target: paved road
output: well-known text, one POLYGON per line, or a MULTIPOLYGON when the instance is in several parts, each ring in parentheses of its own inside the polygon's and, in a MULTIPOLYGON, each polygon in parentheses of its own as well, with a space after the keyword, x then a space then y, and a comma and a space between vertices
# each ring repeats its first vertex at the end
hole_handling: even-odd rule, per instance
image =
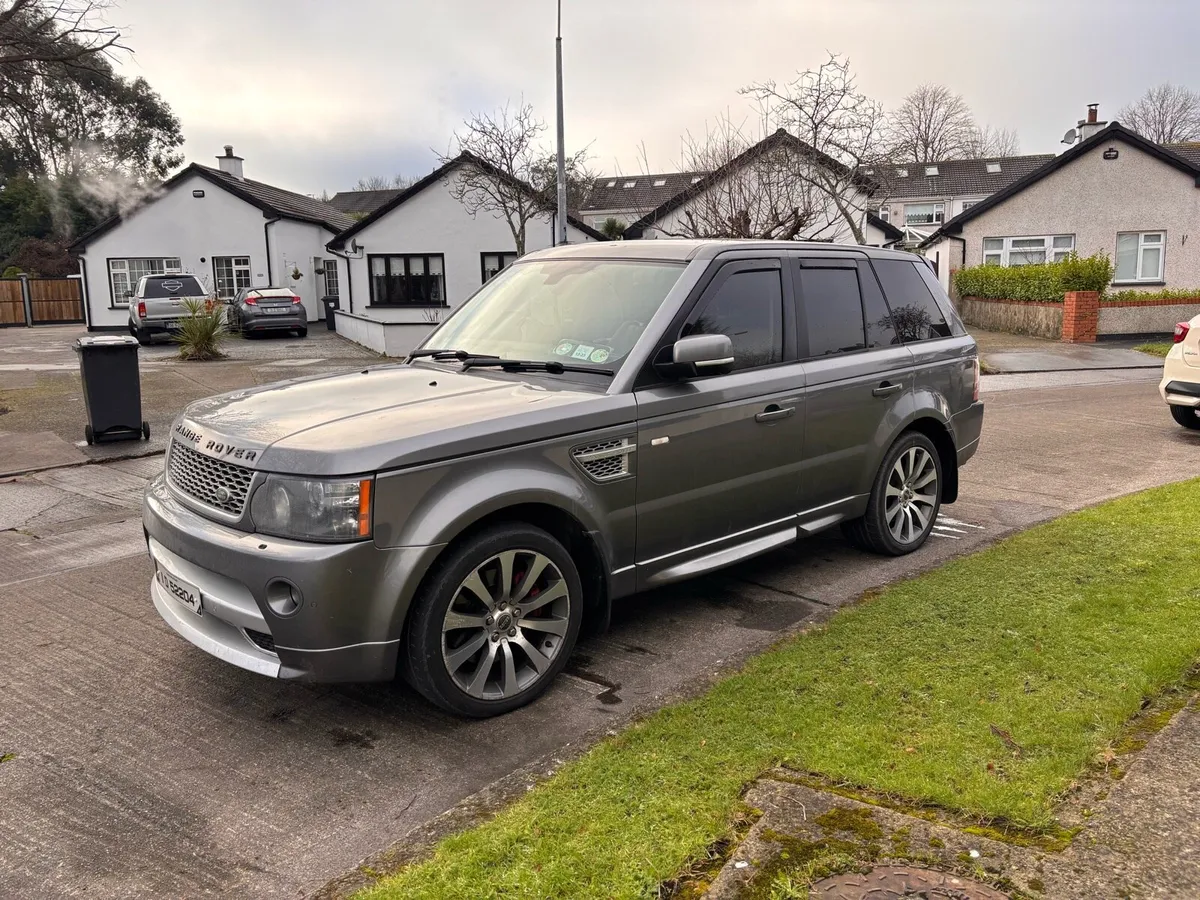
POLYGON ((220 663, 182 642, 159 621, 146 596, 150 573, 136 516, 136 491, 160 460, 135 460, 51 471, 0 485, 0 754, 15 754, 0 766, 0 897, 296 897, 309 892, 487 784, 532 761, 593 736, 704 682, 775 639, 780 632, 857 597, 865 590, 927 568, 1021 527, 1110 496, 1196 474, 1200 437, 1175 427, 1156 395, 1153 373, 1133 372, 987 377, 987 415, 981 452, 963 472, 962 496, 923 551, 899 560, 881 560, 853 551, 834 536, 809 540, 725 573, 628 600, 618 608, 612 632, 581 644, 567 677, 532 707, 490 722, 461 722, 435 711, 402 686, 328 687, 275 683, 220 663))

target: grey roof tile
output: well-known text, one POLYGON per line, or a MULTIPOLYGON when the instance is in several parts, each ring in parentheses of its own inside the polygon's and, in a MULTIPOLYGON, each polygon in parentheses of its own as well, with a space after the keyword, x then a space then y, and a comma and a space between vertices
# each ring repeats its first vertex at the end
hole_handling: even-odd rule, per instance
POLYGON ((354 224, 354 218, 328 204, 307 196, 248 179, 240 180, 216 168, 195 164, 229 185, 235 192, 239 190, 251 196, 287 217, 322 223, 336 233, 354 224))
POLYGON ((864 167, 863 172, 884 184, 888 199, 899 200, 922 197, 943 197, 973 195, 989 195, 1003 189, 1053 160, 1055 154, 1038 154, 1025 156, 913 163, 864 167), (925 169, 930 166, 936 166, 939 174, 935 176, 925 176, 925 169), (1000 173, 988 173, 987 165, 1000 163, 1000 173), (907 169, 908 177, 899 177, 894 174, 896 169, 907 169))
POLYGON ((646 175, 606 176, 597 178, 582 209, 583 214, 590 215, 596 211, 632 209, 641 214, 657 208, 689 187, 694 180, 704 176, 705 172, 683 172, 646 175))
POLYGON ((365 215, 373 212, 402 193, 404 189, 379 189, 377 190, 360 190, 339 192, 330 199, 329 204, 340 211, 349 215, 365 215))

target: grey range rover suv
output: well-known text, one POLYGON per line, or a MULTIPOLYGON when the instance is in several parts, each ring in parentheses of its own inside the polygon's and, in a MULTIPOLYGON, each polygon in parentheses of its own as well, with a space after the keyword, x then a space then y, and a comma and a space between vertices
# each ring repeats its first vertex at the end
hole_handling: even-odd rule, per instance
POLYGON ((907 554, 925 543, 941 505, 956 499, 959 467, 975 453, 982 426, 977 349, 925 262, 907 253, 823 244, 659 240, 578 245, 529 254, 485 284, 402 362, 238 391, 192 403, 174 424, 164 473, 148 486, 142 512, 154 573, 152 600, 166 622, 190 642, 222 660, 268 676, 329 682, 388 680, 400 672, 430 701, 459 714, 482 717, 509 711, 539 696, 564 666, 583 625, 605 627, 613 600, 751 558, 837 524, 855 545, 883 554, 907 554))

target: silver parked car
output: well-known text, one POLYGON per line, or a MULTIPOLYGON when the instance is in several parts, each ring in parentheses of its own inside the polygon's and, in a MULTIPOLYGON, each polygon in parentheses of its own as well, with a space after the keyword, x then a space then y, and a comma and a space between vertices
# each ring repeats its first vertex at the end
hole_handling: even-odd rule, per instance
POLYGON ((227 662, 273 677, 322 681, 382 681, 402 672, 430 701, 461 714, 486 717, 518 707, 542 693, 565 664, 585 619, 603 627, 617 598, 727 566, 839 524, 853 543, 881 554, 907 554, 925 543, 941 505, 956 500, 959 467, 975 453, 982 425, 977 350, 926 263, 906 253, 823 244, 662 240, 578 245, 530 254, 481 287, 404 362, 231 393, 193 403, 175 423, 164 474, 146 489, 143 517, 155 571, 152 600, 165 621, 192 643, 227 662))
POLYGON ((201 284, 195 275, 176 273, 147 275, 140 278, 135 290, 129 294, 129 331, 142 345, 146 345, 157 335, 172 334, 178 331, 181 320, 188 316, 187 301, 192 300, 202 302, 209 300, 209 293, 201 284))
POLYGON ((300 298, 290 288, 273 287, 243 288, 230 303, 226 311, 226 320, 230 330, 250 337, 267 332, 292 331, 302 338, 307 336, 307 314, 300 298))

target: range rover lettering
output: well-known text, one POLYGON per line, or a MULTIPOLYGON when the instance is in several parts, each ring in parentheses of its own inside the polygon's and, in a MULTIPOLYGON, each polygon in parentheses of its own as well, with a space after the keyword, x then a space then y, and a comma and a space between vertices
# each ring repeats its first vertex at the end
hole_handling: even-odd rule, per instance
POLYGON ((602 627, 619 598, 721 568, 838 525, 855 545, 884 555, 911 553, 927 540, 941 505, 957 499, 959 468, 975 453, 982 426, 977 349, 926 263, 906 253, 826 244, 664 240, 579 245, 529 254, 485 284, 402 362, 239 391, 191 403, 176 423, 163 474, 148 486, 142 511, 153 565, 152 601, 165 621, 192 644, 225 661, 268 676, 328 682, 389 680, 400 673, 433 703, 467 717, 501 714, 537 698, 563 668, 585 620, 602 627))

